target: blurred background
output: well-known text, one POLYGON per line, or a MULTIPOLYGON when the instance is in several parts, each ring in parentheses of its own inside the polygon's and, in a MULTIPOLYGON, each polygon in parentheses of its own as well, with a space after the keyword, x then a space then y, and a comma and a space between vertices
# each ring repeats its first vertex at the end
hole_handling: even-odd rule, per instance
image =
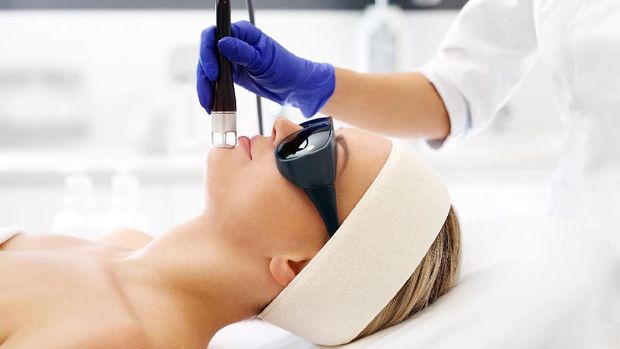
MULTIPOLYGON (((215 22, 214 1, 174 0, 0 0, 0 201, 0 226, 20 225, 34 232, 60 232, 90 237, 124 226, 146 230, 151 236, 160 234, 175 224, 200 212, 204 201, 203 174, 206 154, 210 147, 210 121, 195 97, 195 73, 200 32, 215 22)), ((355 0, 299 0, 293 1, 255 0, 257 26, 299 56, 361 71, 411 71, 431 58, 465 0, 404 0, 396 2, 355 0)), ((555 111, 547 74, 537 65, 489 130, 460 146, 435 153, 419 142, 414 142, 447 181, 463 221, 509 214, 546 212, 550 182, 559 152, 563 128, 555 111)), ((258 133, 254 96, 237 87, 240 135, 258 133)), ((263 100, 264 122, 268 133, 273 120, 281 114, 301 122, 299 112, 263 100)), ((233 21, 248 18, 243 1, 234 2, 233 21)))

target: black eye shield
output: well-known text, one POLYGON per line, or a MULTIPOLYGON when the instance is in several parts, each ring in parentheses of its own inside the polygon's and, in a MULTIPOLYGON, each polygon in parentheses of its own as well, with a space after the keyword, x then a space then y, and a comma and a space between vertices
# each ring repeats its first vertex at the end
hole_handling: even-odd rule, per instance
POLYGON ((339 227, 334 183, 336 178, 337 154, 337 148, 334 135, 333 122, 331 116, 307 121, 300 124, 303 128, 286 137, 275 149, 275 155, 277 167, 281 174, 296 186, 304 190, 317 209, 331 237, 339 227))

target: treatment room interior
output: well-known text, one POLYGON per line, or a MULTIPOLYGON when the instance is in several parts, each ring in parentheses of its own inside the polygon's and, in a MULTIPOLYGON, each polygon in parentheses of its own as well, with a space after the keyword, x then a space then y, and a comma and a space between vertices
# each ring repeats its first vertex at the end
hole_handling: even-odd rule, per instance
MULTIPOLYGON (((177 223, 198 214, 203 206, 203 175, 206 154, 210 148, 210 120, 197 101, 195 90, 195 68, 200 31, 216 22, 212 2, 173 1, 131 1, 114 8, 123 1, 102 1, 111 5, 67 6, 68 1, 16 1, 0 5, 0 226, 20 226, 34 233, 64 232, 92 240, 117 227, 135 227, 157 237, 177 223)), ((463 144, 437 152, 418 141, 411 141, 447 183, 460 218, 465 224, 495 217, 546 214, 550 195, 550 185, 560 154, 563 133, 561 120, 556 111, 548 74, 537 64, 489 130, 463 144)), ((260 28, 299 56, 353 69, 365 69, 360 44, 372 20, 360 5, 356 8, 320 8, 326 0, 305 8, 296 1, 284 8, 278 8, 277 1, 257 1, 256 21, 260 28)), ((400 58, 394 70, 407 71, 420 66, 432 57, 462 3, 447 1, 452 5, 433 9, 409 9, 403 11, 398 38, 403 43, 394 54, 400 58)), ((308 348, 312 345, 267 325, 250 323, 227 327, 214 340, 209 348, 308 348)), ((239 135, 257 134, 255 96, 237 86, 239 135)), ((282 114, 300 123, 303 119, 298 111, 263 100, 264 123, 268 133, 273 120, 282 114)), ((233 9, 233 21, 248 18, 242 3, 233 9)), ((538 334, 520 344, 544 342, 544 334, 538 334)), ((377 347, 407 347, 395 340, 377 347)), ((423 340, 429 341, 442 335, 436 332, 423 340)), ((496 336, 488 343, 504 344, 496 336)), ((514 244, 515 254, 522 244, 514 244)), ((495 329, 503 335, 511 331, 495 329)), ((489 321, 478 326, 493 326, 489 321)), ((452 318, 453 325, 462 320, 452 318)))

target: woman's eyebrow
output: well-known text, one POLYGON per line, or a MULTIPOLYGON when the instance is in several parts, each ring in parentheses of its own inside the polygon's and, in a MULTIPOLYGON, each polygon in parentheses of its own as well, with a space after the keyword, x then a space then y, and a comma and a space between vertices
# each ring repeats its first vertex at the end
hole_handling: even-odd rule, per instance
POLYGON ((349 156, 349 152, 346 140, 344 136, 342 135, 337 135, 335 138, 336 142, 342 146, 344 158, 344 163, 342 169, 343 172, 348 162, 349 156))

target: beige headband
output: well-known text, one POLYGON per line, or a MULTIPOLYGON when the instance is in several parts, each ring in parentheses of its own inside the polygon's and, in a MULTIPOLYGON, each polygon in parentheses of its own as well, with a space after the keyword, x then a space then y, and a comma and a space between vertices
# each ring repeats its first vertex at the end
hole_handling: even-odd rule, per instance
POLYGON ((394 297, 422 260, 437 236, 447 217, 451 204, 449 192, 434 173, 412 149, 403 143, 395 142, 384 166, 370 187, 335 234, 299 274, 269 305, 258 317, 320 345, 338 345, 347 343, 354 339, 388 303, 394 297))

